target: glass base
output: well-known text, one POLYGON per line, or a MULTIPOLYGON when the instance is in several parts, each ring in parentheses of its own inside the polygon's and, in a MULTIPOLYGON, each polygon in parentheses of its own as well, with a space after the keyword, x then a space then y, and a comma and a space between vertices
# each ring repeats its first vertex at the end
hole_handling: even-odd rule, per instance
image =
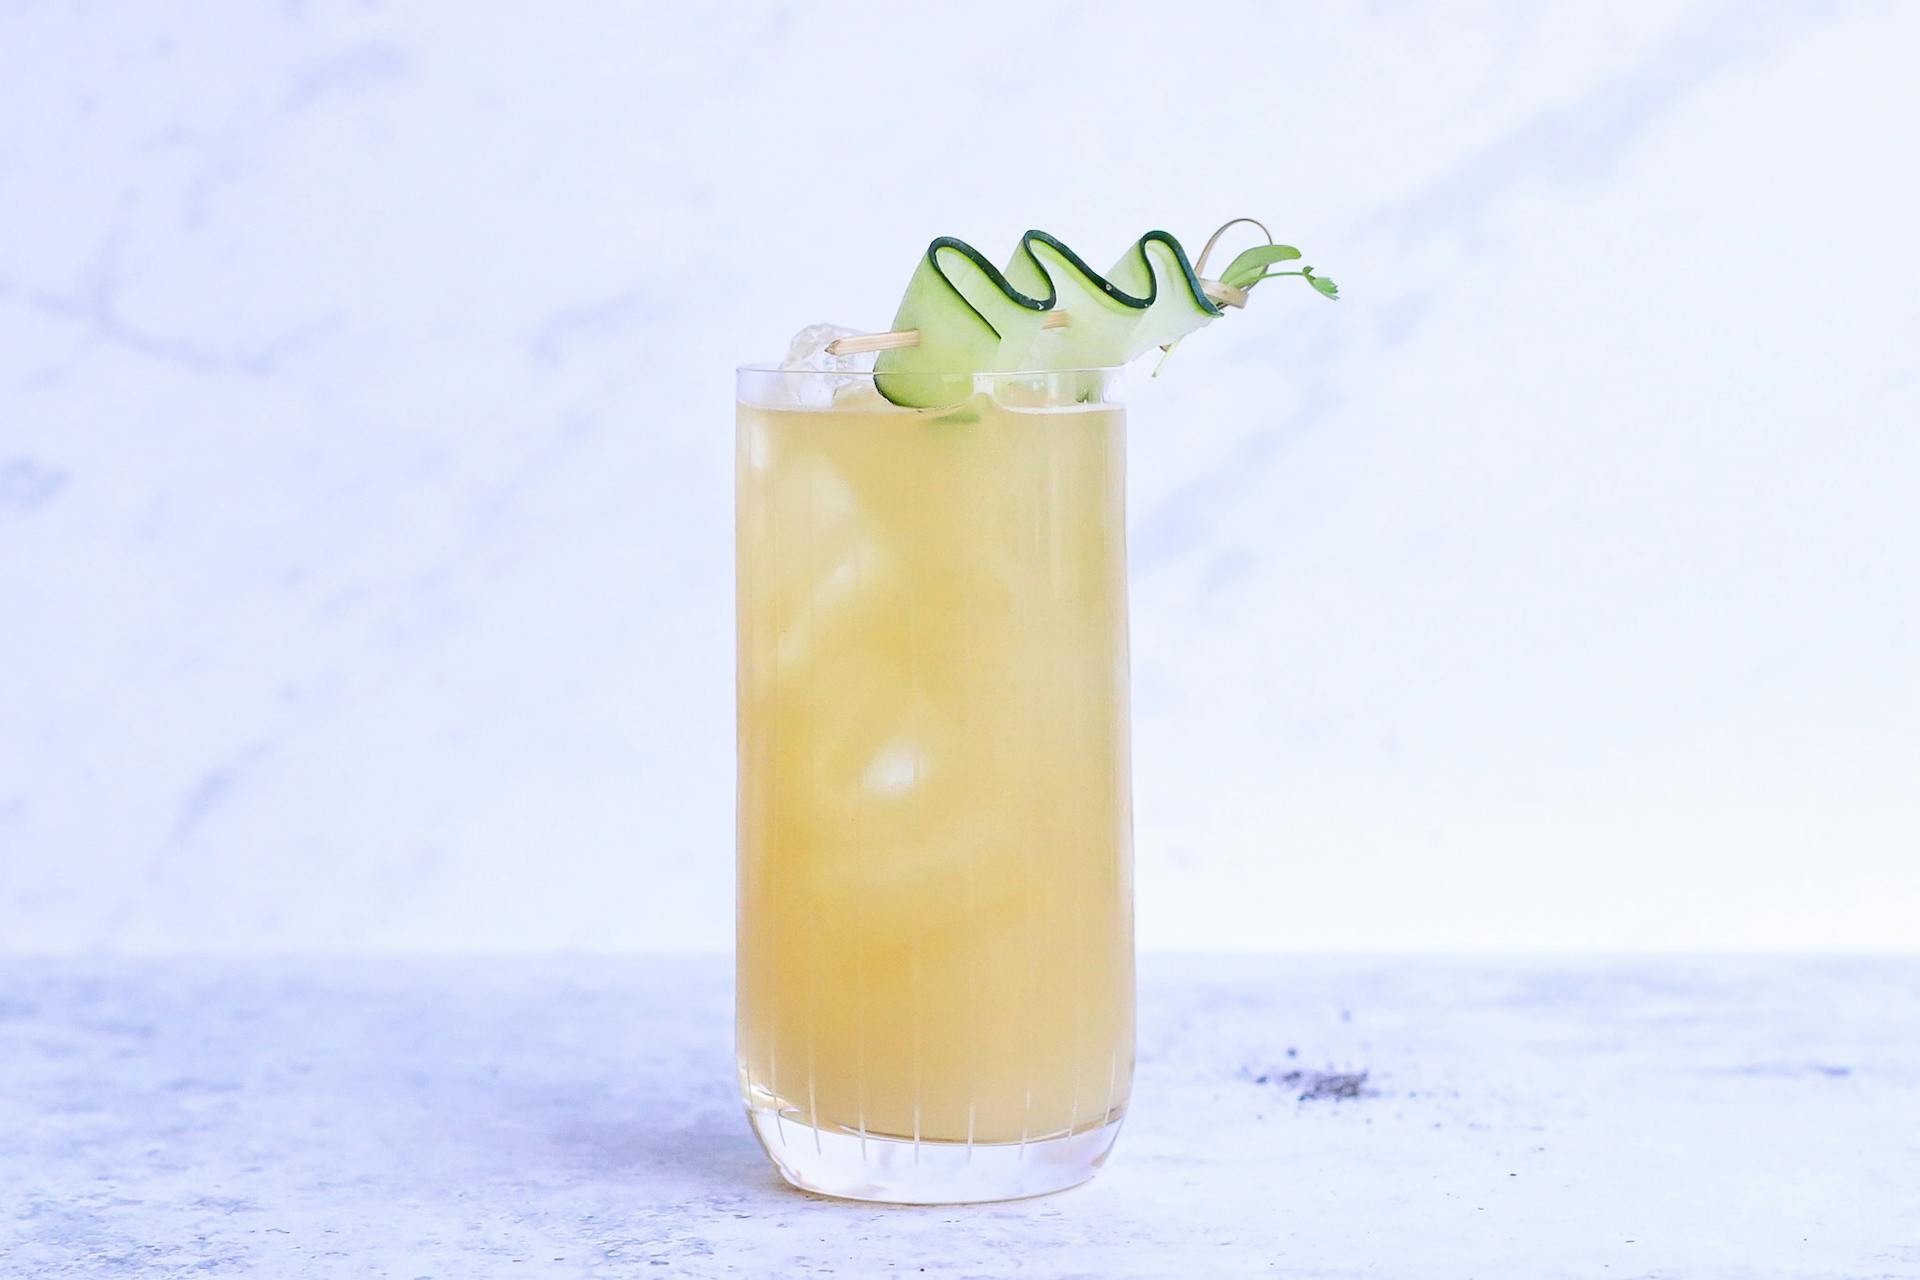
POLYGON ((754 1132, 785 1180, 801 1190, 839 1198, 902 1204, 962 1204, 1018 1199, 1064 1190, 1089 1180, 1105 1162, 1121 1126, 1121 1116, 1074 1133, 1016 1143, 974 1143, 914 1140, 816 1128, 788 1113, 750 1107, 747 1114, 754 1132))

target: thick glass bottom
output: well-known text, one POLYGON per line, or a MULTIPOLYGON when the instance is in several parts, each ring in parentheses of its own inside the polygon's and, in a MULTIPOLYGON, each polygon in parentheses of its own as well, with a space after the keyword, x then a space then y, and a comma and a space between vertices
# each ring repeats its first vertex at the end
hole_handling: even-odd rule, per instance
POLYGON ((793 1112, 749 1107, 748 1116, 754 1132, 785 1180, 801 1190, 847 1199, 904 1204, 957 1204, 1019 1199, 1067 1189, 1090 1179, 1106 1160, 1121 1126, 1121 1116, 1073 1133, 1015 1143, 975 1143, 916 1140, 813 1127, 793 1112))

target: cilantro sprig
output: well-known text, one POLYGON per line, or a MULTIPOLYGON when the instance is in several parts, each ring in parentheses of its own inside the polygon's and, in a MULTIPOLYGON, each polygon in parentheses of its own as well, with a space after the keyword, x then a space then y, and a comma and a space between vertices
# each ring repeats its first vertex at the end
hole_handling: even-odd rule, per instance
POLYGON ((1275 263, 1297 260, 1302 256, 1297 248, 1282 243, 1251 247, 1235 257, 1219 277, 1220 283, 1239 289, 1247 289, 1264 280, 1286 276, 1302 277, 1319 293, 1330 300, 1338 300, 1338 286, 1332 279, 1315 274, 1311 265, 1293 270, 1274 271, 1267 269, 1275 263))
MULTIPOLYGON (((1339 286, 1330 278, 1316 274, 1311 266, 1303 265, 1297 269, 1271 270, 1276 264, 1295 261, 1302 257, 1297 247, 1272 242, 1271 234, 1259 220, 1237 217, 1216 230, 1203 249, 1196 269, 1202 271, 1214 246, 1225 232, 1237 224, 1246 223, 1258 228, 1268 239, 1268 243, 1250 248, 1237 255, 1217 277, 1218 284, 1244 291, 1265 280, 1286 276, 1301 277, 1325 299, 1338 301, 1339 286)), ((1161 347, 1163 354, 1153 372, 1157 376, 1181 341, 1177 339, 1161 347)))

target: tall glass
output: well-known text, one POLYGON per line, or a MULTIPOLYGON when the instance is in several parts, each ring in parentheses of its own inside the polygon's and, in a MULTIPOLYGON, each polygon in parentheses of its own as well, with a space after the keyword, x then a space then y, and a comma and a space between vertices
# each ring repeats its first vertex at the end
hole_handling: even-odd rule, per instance
POLYGON ((1058 1190, 1092 1177, 1116 1138, 1132 1081, 1134 1030, 1123 419, 1111 370, 957 376, 958 403, 922 411, 881 400, 868 376, 744 368, 737 373, 738 752, 737 1058, 751 1126, 788 1182, 830 1196, 939 1204, 1004 1199, 1058 1190))

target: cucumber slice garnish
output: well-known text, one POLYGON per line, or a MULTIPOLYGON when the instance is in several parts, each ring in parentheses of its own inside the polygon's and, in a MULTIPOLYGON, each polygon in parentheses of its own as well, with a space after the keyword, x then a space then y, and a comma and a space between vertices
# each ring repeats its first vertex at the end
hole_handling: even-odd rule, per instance
MULTIPOLYGON (((1163 231, 1148 231, 1103 277, 1056 237, 1036 230, 1025 233, 1004 273, 968 244, 948 236, 933 241, 917 266, 894 319, 893 329, 917 331, 917 343, 880 351, 874 367, 874 385, 890 402, 907 407, 932 407, 957 402, 972 393, 974 373, 1120 366, 1156 347, 1166 348, 1223 314, 1177 239, 1163 231), (1053 312, 1063 312, 1070 322, 1059 328, 1046 323, 1053 312)), ((1236 291, 1277 275, 1302 275, 1327 298, 1336 296, 1331 283, 1309 269, 1279 273, 1266 268, 1300 256, 1291 247, 1271 245, 1241 254, 1219 282, 1236 291)))
POLYGON ((1059 239, 1038 230, 1026 232, 1004 274, 968 244, 948 236, 934 240, 917 267, 893 323, 894 330, 918 330, 918 344, 881 352, 875 364, 875 385, 891 402, 915 408, 951 403, 971 393, 973 372, 1106 367, 1125 363, 1148 349, 1174 340, 1223 313, 1209 298, 1178 240, 1162 230, 1146 233, 1104 278, 1059 239), (1066 328, 1042 329, 1047 315, 1059 309, 1072 319, 1066 328))
POLYGON ((914 272, 895 317, 894 328, 919 330, 919 345, 880 353, 875 365, 874 384, 887 399, 902 406, 929 407, 958 402, 972 393, 972 373, 1001 370, 1010 351, 1031 344, 1043 321, 1047 305, 1016 290, 993 264, 971 246, 950 236, 934 239, 914 272))

